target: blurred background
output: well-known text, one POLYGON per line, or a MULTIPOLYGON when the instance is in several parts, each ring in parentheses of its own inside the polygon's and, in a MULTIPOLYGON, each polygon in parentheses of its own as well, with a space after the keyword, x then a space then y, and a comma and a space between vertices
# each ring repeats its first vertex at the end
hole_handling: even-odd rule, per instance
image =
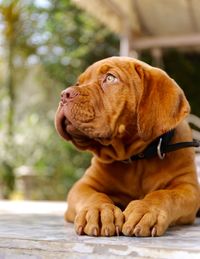
MULTIPOLYGON (((57 134, 54 127, 54 117, 58 104, 61 91, 75 82, 76 78, 88 65, 100 59, 115 55, 119 55, 136 57, 155 66, 163 68, 183 88, 192 108, 192 113, 196 115, 191 117, 192 122, 198 126, 199 121, 196 116, 200 116, 200 0, 156 0, 152 1, 146 0, 48 0, 0 0, 0 198, 7 199, 63 200, 72 184, 81 176, 90 162, 90 154, 79 152, 69 143, 63 141, 57 134)), ((195 134, 199 136, 197 130, 195 134)))

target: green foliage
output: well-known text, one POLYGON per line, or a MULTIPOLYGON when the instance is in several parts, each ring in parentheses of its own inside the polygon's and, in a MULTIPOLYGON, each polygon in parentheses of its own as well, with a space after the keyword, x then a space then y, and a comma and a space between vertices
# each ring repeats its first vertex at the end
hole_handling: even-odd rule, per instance
MULTIPOLYGON (((71 144, 59 138, 54 128, 54 117, 57 107, 61 90, 74 83, 78 75, 90 64, 99 59, 118 54, 118 39, 107 30, 82 11, 78 9, 69 1, 51 0, 47 6, 39 6, 34 0, 24 1, 9 0, 1 3, 1 7, 6 10, 14 6, 12 13, 17 15, 14 22, 2 13, 1 20, 4 25, 8 24, 8 19, 13 35, 12 40, 13 48, 11 61, 13 65, 12 71, 6 66, 6 77, 0 78, 0 82, 4 87, 0 89, 0 97, 2 101, 0 105, 0 136, 4 141, 0 141, 0 186, 3 186, 3 196, 8 199, 15 186, 14 175, 17 171, 16 188, 19 176, 21 178, 24 170, 35 175, 29 190, 29 198, 38 199, 65 199, 67 192, 71 186, 83 173, 90 163, 91 155, 77 151, 71 144), (14 119, 12 140, 7 134, 7 122, 6 118, 9 105, 10 96, 7 90, 7 76, 9 72, 12 79, 12 86, 14 93, 15 108, 12 115, 14 119)), ((2 31, 4 35, 4 49, 9 53, 7 46, 8 38, 6 31, 2 31)), ((7 54, 4 61, 8 60, 7 54)))
POLYGON ((98 23, 84 12, 74 7, 69 0, 65 1, 53 0, 51 2, 51 6, 50 10, 32 8, 33 13, 37 10, 39 17, 44 17, 45 23, 36 25, 36 32, 38 29, 38 34, 43 34, 44 40, 41 46, 40 42, 35 42, 35 45, 38 45, 37 54, 39 56, 42 63, 46 69, 50 77, 61 83, 61 87, 65 88, 75 82, 77 76, 89 65, 95 61, 110 56, 118 54, 119 42, 117 38, 113 35, 104 27, 98 23), (46 40, 44 39, 46 34, 46 40))
POLYGON ((1 171, 0 178, 0 183, 3 183, 2 187, 1 185, 1 190, 2 196, 6 199, 8 199, 10 195, 10 193, 14 191, 15 185, 15 177, 13 173, 13 169, 11 165, 9 163, 3 162, 0 167, 1 171))

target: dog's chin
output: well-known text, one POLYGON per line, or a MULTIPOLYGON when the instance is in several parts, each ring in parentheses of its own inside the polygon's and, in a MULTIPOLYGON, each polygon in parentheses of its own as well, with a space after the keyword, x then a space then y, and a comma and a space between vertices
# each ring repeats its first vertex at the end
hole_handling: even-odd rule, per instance
POLYGON ((79 139, 81 139, 85 138, 84 134, 75 127, 67 118, 64 114, 63 111, 63 109, 58 109, 55 119, 55 124, 58 134, 66 140, 69 141, 69 140, 73 140, 74 138, 79 139))
POLYGON ((81 137, 83 134, 68 120, 65 116, 62 121, 62 127, 63 131, 65 131, 69 136, 74 137, 81 137))
POLYGON ((66 139, 67 140, 71 140, 76 144, 79 146, 87 146, 89 142, 90 138, 77 128, 73 123, 69 121, 67 117, 64 116, 61 122, 61 127, 64 134, 68 136, 66 139))
POLYGON ((102 145, 107 146, 111 144, 112 140, 112 139, 109 134, 109 136, 98 136, 100 135, 94 133, 92 134, 88 134, 82 130, 78 128, 79 127, 72 122, 61 112, 62 113, 57 114, 56 119, 56 123, 55 121, 57 132, 58 130, 59 135, 63 137, 64 139, 68 141, 71 140, 77 147, 82 148, 86 148, 90 145, 95 143, 93 142, 97 142, 102 145))

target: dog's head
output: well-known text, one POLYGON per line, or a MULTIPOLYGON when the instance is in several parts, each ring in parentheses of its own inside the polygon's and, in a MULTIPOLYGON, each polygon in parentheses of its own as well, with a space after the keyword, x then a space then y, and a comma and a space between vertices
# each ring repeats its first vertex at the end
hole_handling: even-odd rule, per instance
POLYGON ((95 63, 88 68, 78 79, 75 85, 68 88, 61 93, 61 100, 56 114, 55 123, 58 133, 67 140, 71 140, 78 148, 96 151, 101 146, 112 146, 112 143, 118 140, 129 145, 136 136, 145 142, 151 141, 171 129, 176 127, 179 122, 189 113, 190 108, 182 90, 165 72, 157 68, 152 67, 142 62, 132 58, 116 57, 111 57, 95 63))

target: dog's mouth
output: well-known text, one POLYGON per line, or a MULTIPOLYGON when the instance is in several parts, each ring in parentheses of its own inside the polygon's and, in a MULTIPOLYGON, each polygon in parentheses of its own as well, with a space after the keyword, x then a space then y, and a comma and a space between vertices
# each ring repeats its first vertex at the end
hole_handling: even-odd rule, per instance
POLYGON ((55 125, 58 132, 65 140, 71 140, 75 138, 76 139, 82 139, 86 137, 83 132, 80 131, 66 116, 63 109, 58 109, 55 119, 55 125))
POLYGON ((80 123, 72 119, 71 118, 66 109, 60 105, 56 114, 55 121, 55 125, 58 132, 65 140, 70 140, 76 145, 79 147, 85 147, 88 145, 94 144, 94 141, 106 146, 110 144, 112 140, 112 135, 108 126, 104 126, 105 131, 102 132, 102 127, 100 131, 98 128, 93 128, 92 122, 88 122, 84 123, 82 122, 80 123))
POLYGON ((65 133, 74 138, 83 138, 81 137, 85 136, 79 129, 74 126, 74 125, 67 117, 63 116, 63 119, 61 121, 61 125, 63 132, 67 132, 65 133))

